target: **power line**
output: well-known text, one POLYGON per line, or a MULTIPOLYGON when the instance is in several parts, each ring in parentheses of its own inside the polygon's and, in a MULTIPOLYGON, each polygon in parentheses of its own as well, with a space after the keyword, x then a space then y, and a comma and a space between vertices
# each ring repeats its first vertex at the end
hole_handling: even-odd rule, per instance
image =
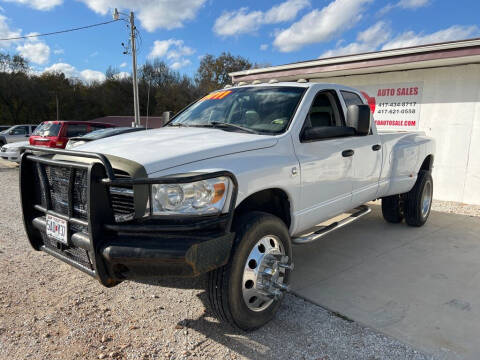
POLYGON ((31 38, 58 34, 76 31, 90 28, 104 25, 119 21, 121 19, 115 19, 117 20, 113 20, 105 22, 89 25, 75 28, 58 31, 47 33, 39 34, 35 34, 23 36, 8 38, 1 38, 0 41, 4 41, 17 40, 31 38))

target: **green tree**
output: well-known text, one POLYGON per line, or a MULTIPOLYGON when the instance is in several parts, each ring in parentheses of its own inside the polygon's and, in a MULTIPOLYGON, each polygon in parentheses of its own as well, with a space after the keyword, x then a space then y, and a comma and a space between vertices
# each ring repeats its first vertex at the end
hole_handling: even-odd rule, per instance
POLYGON ((195 76, 196 83, 201 93, 204 94, 222 88, 226 85, 231 83, 231 79, 228 74, 232 72, 250 69, 255 66, 247 59, 241 56, 235 56, 227 52, 223 52, 220 56, 216 57, 213 55, 208 54, 203 57, 195 76))

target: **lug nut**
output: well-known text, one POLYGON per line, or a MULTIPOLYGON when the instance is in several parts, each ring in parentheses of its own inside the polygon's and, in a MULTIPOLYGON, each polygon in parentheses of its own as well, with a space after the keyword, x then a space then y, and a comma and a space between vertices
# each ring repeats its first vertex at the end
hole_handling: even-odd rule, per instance
POLYGON ((290 292, 290 287, 288 285, 281 283, 273 282, 275 283, 272 283, 273 286, 281 290, 282 291, 290 292))
POLYGON ((278 266, 283 269, 292 271, 294 269, 294 265, 293 263, 289 264, 285 263, 279 263, 278 266))

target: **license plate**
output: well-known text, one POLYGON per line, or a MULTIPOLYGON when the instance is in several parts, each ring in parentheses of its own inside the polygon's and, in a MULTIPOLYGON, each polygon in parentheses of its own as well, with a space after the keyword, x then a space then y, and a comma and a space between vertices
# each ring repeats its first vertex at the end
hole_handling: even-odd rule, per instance
POLYGON ((57 217, 47 214, 46 217, 46 232, 48 236, 64 244, 68 244, 67 221, 57 217))

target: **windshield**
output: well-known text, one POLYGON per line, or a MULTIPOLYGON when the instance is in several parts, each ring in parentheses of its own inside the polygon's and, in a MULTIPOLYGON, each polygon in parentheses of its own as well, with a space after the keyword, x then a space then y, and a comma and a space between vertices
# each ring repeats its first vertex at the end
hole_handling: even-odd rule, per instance
POLYGON ((277 134, 285 131, 305 90, 299 87, 272 87, 255 87, 235 88, 211 93, 190 106, 172 120, 168 125, 173 126, 209 126, 221 124, 231 124, 227 129, 235 131, 243 128, 260 133, 277 134))
POLYGON ((33 135, 42 136, 58 136, 60 130, 61 124, 55 123, 50 123, 46 122, 48 123, 43 123, 39 125, 33 133, 33 135))

